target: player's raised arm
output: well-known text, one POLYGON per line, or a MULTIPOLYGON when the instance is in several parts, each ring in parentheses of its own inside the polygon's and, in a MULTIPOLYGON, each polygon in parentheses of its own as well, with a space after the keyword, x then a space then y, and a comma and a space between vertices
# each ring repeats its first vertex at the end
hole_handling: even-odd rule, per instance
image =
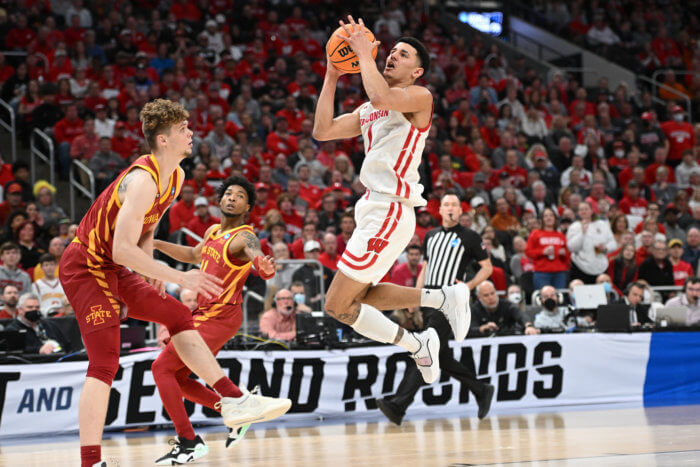
MULTIPOLYGON (((359 61, 363 85, 373 107, 380 110, 392 110, 407 113, 428 112, 432 111, 433 96, 427 88, 420 86, 410 85, 406 87, 390 87, 387 81, 387 76, 397 73, 402 63, 416 59, 411 56, 412 51, 408 48, 406 44, 399 41, 391 51, 387 63, 387 67, 384 76, 378 69, 372 54, 373 49, 379 45, 379 41, 370 42, 365 34, 363 20, 359 19, 357 24, 350 15, 347 23, 340 21, 341 25, 350 37, 343 37, 351 46, 359 61)), ((406 78, 414 81, 424 74, 423 67, 415 67, 406 78)))
POLYGON ((357 136, 361 134, 359 110, 357 109, 351 113, 347 113, 334 118, 334 101, 335 91, 339 77, 344 73, 335 68, 328 58, 327 60, 327 68, 321 92, 318 99, 314 119, 313 137, 318 140, 323 141, 349 138, 357 136))
POLYGON ((204 243, 209 236, 211 232, 215 227, 215 225, 209 227, 205 233, 202 240, 197 245, 193 247, 177 244, 156 239, 153 242, 154 248, 163 253, 178 261, 193 264, 199 264, 201 261, 202 250, 204 243))
POLYGON ((241 259, 253 262, 255 268, 262 279, 271 279, 275 274, 275 262, 273 257, 265 256, 261 250, 260 242, 256 235, 248 231, 242 231, 229 243, 229 252, 231 255, 241 259))

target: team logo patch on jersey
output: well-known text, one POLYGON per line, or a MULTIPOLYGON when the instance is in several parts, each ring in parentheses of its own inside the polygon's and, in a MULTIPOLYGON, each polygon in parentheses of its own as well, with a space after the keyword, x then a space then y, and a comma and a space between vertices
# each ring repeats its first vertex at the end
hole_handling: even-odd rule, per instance
POLYGON ((450 246, 454 248, 455 247, 457 247, 459 243, 459 239, 457 237, 450 242, 450 246))
POLYGON ((378 237, 373 237, 368 241, 368 245, 367 250, 369 252, 374 251, 380 253, 388 245, 388 241, 378 237))

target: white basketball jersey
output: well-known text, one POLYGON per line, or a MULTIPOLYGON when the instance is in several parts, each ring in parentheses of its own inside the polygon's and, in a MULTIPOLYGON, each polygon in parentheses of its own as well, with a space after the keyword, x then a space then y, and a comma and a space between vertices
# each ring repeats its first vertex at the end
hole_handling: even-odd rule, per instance
POLYGON ((45 316, 53 310, 63 307, 67 300, 61 284, 58 278, 57 278, 50 282, 43 278, 36 281, 32 286, 34 293, 39 297, 41 313, 45 316))
POLYGON ((390 110, 376 110, 369 102, 361 105, 359 114, 366 156, 360 174, 360 181, 371 191, 402 198, 402 203, 411 206, 423 206, 427 204, 421 195, 424 189, 419 182, 418 168, 421 162, 423 149, 430 125, 422 129, 415 128, 401 112, 390 110))

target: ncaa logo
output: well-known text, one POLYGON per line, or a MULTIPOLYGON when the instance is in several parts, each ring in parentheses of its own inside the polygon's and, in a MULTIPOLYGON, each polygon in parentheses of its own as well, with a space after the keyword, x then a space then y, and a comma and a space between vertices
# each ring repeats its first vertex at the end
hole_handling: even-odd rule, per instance
POLYGON ((229 237, 230 239, 231 234, 229 233, 227 233, 224 237, 224 238, 226 241, 229 237))
POLYGON ((450 242, 450 246, 453 248, 458 246, 459 242, 459 240, 457 237, 450 242))
POLYGON ((176 190, 174 186, 171 191, 171 196, 174 195, 176 190))

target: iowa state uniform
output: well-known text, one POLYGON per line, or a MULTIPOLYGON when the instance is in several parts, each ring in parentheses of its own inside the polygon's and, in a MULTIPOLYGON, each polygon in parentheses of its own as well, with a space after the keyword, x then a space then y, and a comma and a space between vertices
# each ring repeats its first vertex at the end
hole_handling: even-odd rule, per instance
POLYGON ((221 232, 221 225, 214 227, 202 248, 201 270, 223 280, 222 286, 223 291, 218 297, 207 299, 202 295, 198 295, 198 307, 194 313, 195 326, 202 333, 203 324, 215 321, 219 322, 226 321, 225 325, 231 329, 224 343, 236 333, 242 322, 241 299, 242 289, 250 272, 252 265, 251 261, 245 262, 230 256, 228 252, 230 243, 239 233, 246 231, 254 234, 252 227, 248 225, 241 226, 221 232))
POLYGON ((139 158, 129 167, 98 197, 82 220, 76 232, 76 237, 62 256, 59 269, 60 279, 67 297, 75 312, 90 360, 87 374, 110 384, 118 361, 120 342, 119 323, 122 303, 128 306, 129 317, 165 324, 172 335, 187 329, 193 329, 192 317, 187 307, 169 295, 164 298, 139 275, 115 263, 112 256, 112 248, 116 221, 121 205, 117 193, 119 185, 127 173, 137 168, 147 171, 152 177, 159 190, 144 218, 141 235, 156 224, 177 195, 181 175, 177 168, 162 185, 160 169, 154 156, 146 155, 139 158), (94 366, 100 367, 96 375, 94 366), (168 188, 161 194, 162 186, 168 188))
MULTIPOLYGON (((252 262, 244 262, 229 256, 228 251, 230 242, 242 231, 253 232, 252 226, 244 225, 222 232, 217 225, 205 240, 202 249, 201 270, 223 280, 223 291, 217 298, 205 299, 202 295, 198 295, 198 308, 193 312, 196 328, 211 351, 215 356, 226 342, 236 334, 242 322, 241 293, 252 266, 252 262)), ((191 427, 183 402, 182 397, 201 405, 214 409, 220 397, 211 390, 189 378, 191 371, 181 360, 171 341, 153 363, 151 369, 165 407, 179 434, 187 426, 191 427)))

